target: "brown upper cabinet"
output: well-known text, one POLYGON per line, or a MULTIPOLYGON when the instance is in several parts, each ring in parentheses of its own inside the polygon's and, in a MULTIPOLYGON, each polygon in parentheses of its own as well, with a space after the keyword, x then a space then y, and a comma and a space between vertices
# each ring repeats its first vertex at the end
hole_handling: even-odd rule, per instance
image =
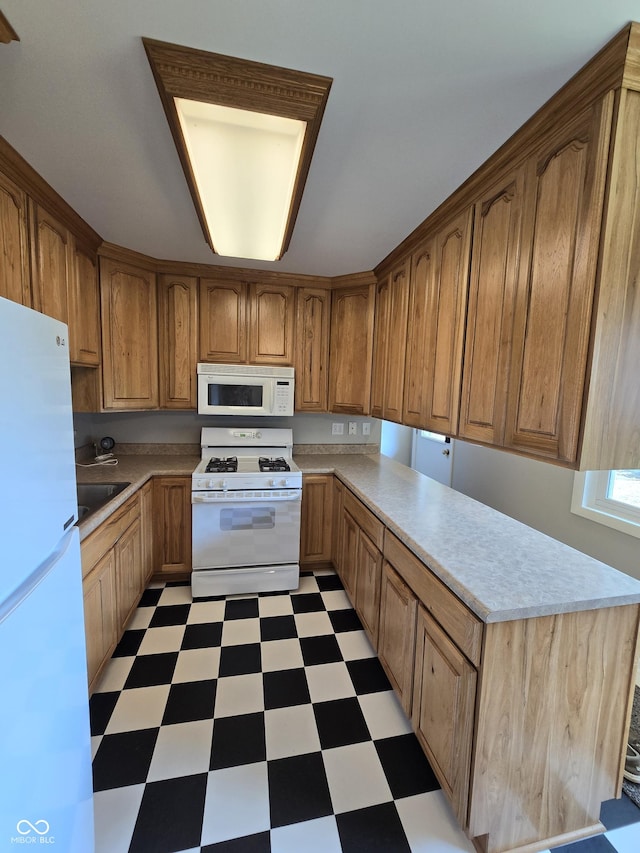
POLYGON ((158 377, 157 296, 155 273, 108 257, 100 257, 100 273, 103 349, 103 403, 105 409, 137 410, 159 408, 158 377))
POLYGON ((366 415, 370 410, 371 372, 375 294, 375 287, 372 283, 337 289, 332 292, 331 337, 330 353, 329 410, 337 413, 366 415))
POLYGON ((31 203, 31 217, 33 225, 32 260, 32 279, 33 308, 65 323, 69 323, 68 296, 70 285, 72 262, 72 236, 67 227, 38 204, 31 203))
POLYGON ((297 289, 296 298, 296 338, 295 377, 295 410, 302 412, 326 412, 328 408, 329 346, 331 307, 331 290, 319 288, 302 287, 297 289))
POLYGON ((404 261, 377 285, 375 313, 371 400, 371 414, 375 417, 398 422, 402 422, 402 410, 405 364, 407 316, 409 289, 409 263, 404 261))
POLYGON ((249 285, 249 307, 250 325, 249 348, 249 362, 253 364, 264 364, 288 366, 293 364, 294 354, 295 293, 294 286, 254 282, 249 285))
POLYGON ((73 262, 69 282, 69 317, 70 359, 72 364, 98 368, 101 362, 100 303, 97 256, 93 250, 83 247, 78 240, 74 240, 72 258, 73 262))
POLYGON ((198 283, 196 277, 169 275, 160 275, 158 284, 159 385, 160 407, 168 409, 193 409, 197 408, 196 369, 198 353, 198 283))
POLYGON ((29 260, 28 219, 28 203, 27 194, 0 170, 0 295, 11 300, 27 306, 31 305, 31 294, 29 260))

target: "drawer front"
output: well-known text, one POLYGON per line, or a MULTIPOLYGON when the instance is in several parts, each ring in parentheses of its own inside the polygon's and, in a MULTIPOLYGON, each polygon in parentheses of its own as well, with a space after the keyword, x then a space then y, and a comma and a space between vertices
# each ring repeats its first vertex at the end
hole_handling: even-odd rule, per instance
POLYGON ((366 508, 362 502, 358 499, 347 489, 345 489, 344 498, 344 507, 379 550, 382 550, 384 535, 384 526, 371 511, 366 508))
POLYGON ((82 567, 83 577, 87 575, 102 556, 117 542, 120 537, 140 515, 139 493, 136 493, 119 508, 96 530, 85 539, 81 544, 82 567))
POLYGON ((483 630, 483 623, 429 570, 400 540, 387 530, 385 534, 384 547, 384 555, 412 590, 417 597, 471 662, 477 667, 480 661, 483 630))

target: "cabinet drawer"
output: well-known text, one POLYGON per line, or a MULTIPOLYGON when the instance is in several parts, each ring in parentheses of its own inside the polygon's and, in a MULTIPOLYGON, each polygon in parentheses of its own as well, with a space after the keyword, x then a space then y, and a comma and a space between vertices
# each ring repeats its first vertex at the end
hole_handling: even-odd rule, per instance
POLYGON ((363 530, 378 549, 382 551, 384 535, 384 525, 346 488, 344 496, 344 507, 351 515, 361 529, 363 530))
POLYGON ((117 510, 95 531, 81 543, 82 567, 83 577, 86 577, 96 563, 118 540, 121 536, 140 515, 139 500, 139 494, 137 493, 130 498, 117 510))
POLYGON ((483 624, 418 558, 391 533, 387 529, 384 542, 384 555, 413 591, 416 596, 445 630, 451 638, 472 663, 477 666, 480 660, 483 629, 483 624))

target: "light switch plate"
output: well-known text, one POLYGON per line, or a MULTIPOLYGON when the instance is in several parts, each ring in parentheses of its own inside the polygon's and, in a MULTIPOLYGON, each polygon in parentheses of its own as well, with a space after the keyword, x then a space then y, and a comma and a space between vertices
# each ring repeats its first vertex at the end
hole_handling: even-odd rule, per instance
POLYGON ((344 433, 344 424, 342 423, 333 423, 332 426, 332 435, 343 435, 344 433))

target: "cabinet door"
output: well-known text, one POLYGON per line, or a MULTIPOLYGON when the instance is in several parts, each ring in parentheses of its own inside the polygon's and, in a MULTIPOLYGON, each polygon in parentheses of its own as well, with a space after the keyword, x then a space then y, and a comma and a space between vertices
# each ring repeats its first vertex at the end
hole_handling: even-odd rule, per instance
POLYGON ((382 418, 385 400, 386 372, 389 331, 390 303, 390 274, 376 285, 374 328, 372 368, 371 393, 371 413, 374 417, 382 418))
POLYGON ((488 190, 477 202, 475 212, 471 276, 465 350, 459 436, 499 446, 503 443, 514 319, 514 305, 519 273, 527 270, 527 257, 523 257, 522 230, 526 170, 522 167, 488 190))
POLYGON ((368 414, 370 409, 371 363, 372 356, 373 318, 375 293, 373 284, 333 291, 332 298, 330 361, 330 411, 338 413, 368 414))
POLYGON ((466 826, 470 771, 471 747, 474 723, 475 696, 477 675, 475 670, 432 617, 421 606, 418 612, 412 721, 414 729, 435 773, 450 801, 457 819, 466 826))
POLYGON ((358 533, 357 562, 355 585, 355 605, 364 627, 374 647, 377 649, 382 558, 382 554, 361 528, 358 533))
POLYGON ((68 302, 68 294, 72 261, 71 233, 58 220, 37 204, 31 203, 33 225, 33 261, 32 265, 33 285, 33 307, 45 314, 65 323, 69 323, 68 302))
POLYGON ((342 523, 342 567, 341 578, 345 589, 354 605, 355 605, 356 580, 358 555, 358 543, 359 527, 348 511, 343 510, 342 523))
POLYGON ((191 572, 191 479, 187 477, 158 477, 153 480, 154 502, 154 518, 155 522, 154 537, 156 555, 154 567, 156 571, 168 573, 178 573, 191 572))
POLYGON ((407 337, 404 384, 403 423, 416 428, 426 428, 427 411, 425 374, 426 370, 428 347, 427 327, 430 321, 429 310, 429 300, 434 287, 435 261, 435 239, 428 239, 412 256, 410 278, 407 337))
POLYGON ((157 409, 159 400, 158 387, 157 304, 155 273, 106 258, 101 258, 100 267, 103 346, 103 392, 105 409, 157 409))
POLYGON ((114 550, 110 549, 97 563, 83 581, 84 615, 89 688, 91 692, 104 663, 108 660, 115 647, 117 640, 115 574, 115 557, 114 550))
POLYGON ((196 370, 198 353, 197 292, 197 279, 192 277, 183 277, 161 274, 158 285, 159 378, 160 407, 171 409, 197 409, 196 370))
POLYGON ((247 344, 247 326, 248 316, 247 307, 248 289, 247 284, 243 282, 200 279, 199 321, 200 331, 200 360, 206 362, 231 363, 246 363, 248 355, 247 344))
POLYGON ((69 321, 70 359, 72 364, 95 367, 100 365, 101 355, 100 332, 100 302, 98 278, 98 264, 95 252, 85 248, 74 240, 73 245, 73 261, 69 285, 69 321))
POLYGON ((343 545, 343 526, 344 504, 344 484, 334 475, 333 480, 332 527, 333 532, 332 539, 332 560, 334 567, 339 575, 342 576, 343 555, 342 551, 343 545))
POLYGON ((142 570, 141 575, 144 590, 153 573, 153 491, 152 480, 144 485, 140 491, 140 514, 142 545, 142 570))
POLYGON ((332 531, 333 475, 312 474, 303 476, 301 516, 301 530, 300 563, 305 564, 327 563, 331 560, 332 550, 332 531))
POLYGON ((116 591, 118 621, 119 629, 123 629, 136 606, 143 589, 142 573, 143 569, 142 556, 142 541, 140 520, 138 517, 123 534, 114 547, 115 557, 116 591))
POLYGON ((31 292, 29 267, 28 216, 28 202, 26 193, 10 180, 7 176, 0 172, 0 295, 15 302, 29 306, 31 305, 31 292))
POLYGON ((417 599, 411 590, 403 581, 387 560, 383 563, 381 584, 378 653, 379 658, 396 692, 407 715, 411 716, 416 627, 417 599))
POLYGON ((590 328, 605 185, 612 101, 608 98, 597 103, 545 144, 529 162, 530 204, 526 228, 531 244, 527 281, 517 294, 514 346, 505 438, 505 446, 565 462, 576 461, 590 334, 590 328))
POLYGON ((294 354, 295 290, 292 286, 256 283, 251 283, 249 290, 250 316, 249 362, 254 364, 292 365, 294 354))
POLYGON ((391 274, 390 287, 388 334, 385 376, 385 384, 383 418, 390 421, 402 422, 405 361, 407 334, 408 293, 409 289, 409 261, 407 260, 391 274))
POLYGON ((295 411, 314 412, 326 412, 328 408, 329 346, 330 315, 331 309, 331 291, 317 288, 298 288, 296 296, 297 304, 295 377, 295 411))

